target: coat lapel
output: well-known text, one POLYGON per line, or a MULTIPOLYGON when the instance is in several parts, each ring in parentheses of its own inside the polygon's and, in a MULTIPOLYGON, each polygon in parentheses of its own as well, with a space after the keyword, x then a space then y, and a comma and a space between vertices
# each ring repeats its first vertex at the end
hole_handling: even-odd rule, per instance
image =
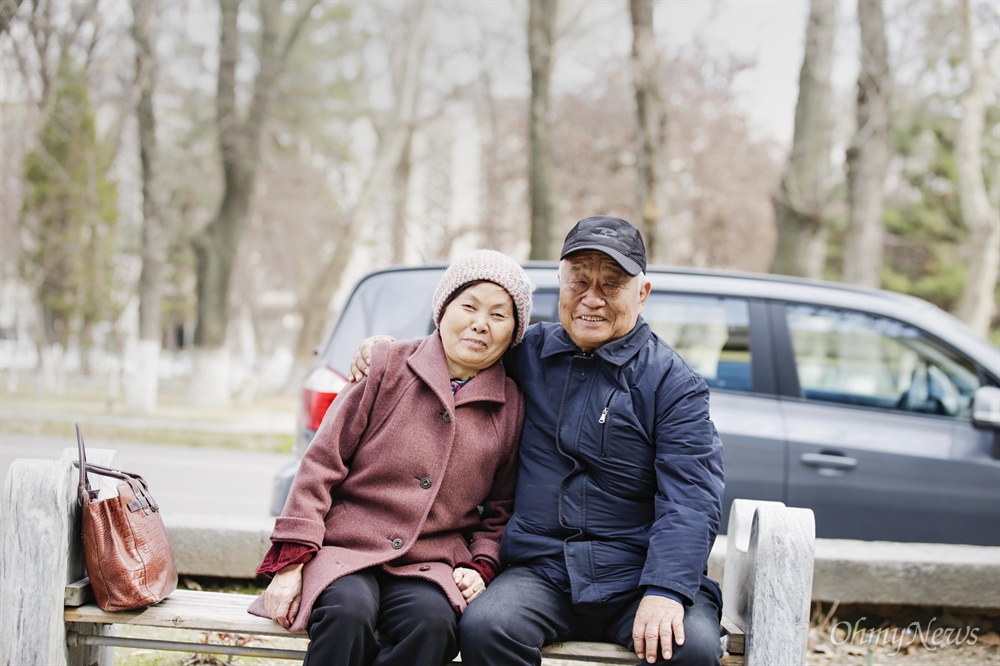
POLYGON ((443 347, 439 332, 435 332, 423 340, 416 350, 407 360, 408 365, 417 376, 428 385, 446 408, 453 413, 453 407, 473 402, 493 402, 501 404, 505 402, 506 376, 503 366, 499 361, 480 373, 453 396, 443 347))

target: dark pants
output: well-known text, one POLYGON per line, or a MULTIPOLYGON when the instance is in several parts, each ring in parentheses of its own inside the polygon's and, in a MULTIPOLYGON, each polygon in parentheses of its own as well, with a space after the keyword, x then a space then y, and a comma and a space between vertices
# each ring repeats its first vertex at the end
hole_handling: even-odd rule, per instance
POLYGON ((303 666, 441 666, 451 661, 458 654, 457 631, 457 614, 443 591, 436 584, 421 579, 394 577, 374 568, 337 579, 321 593, 313 607, 308 624, 310 643, 303 666))
MULTIPOLYGON (((542 663, 540 647, 554 642, 568 640, 587 640, 612 642, 633 650, 632 627, 640 596, 604 617, 596 617, 576 612, 567 594, 525 567, 515 566, 506 570, 470 605, 461 618, 459 630, 463 666, 536 666, 542 663)), ((719 663, 722 651, 719 638, 721 613, 714 591, 703 587, 699 592, 693 606, 685 608, 685 644, 674 647, 672 658, 665 662, 661 655, 656 664, 663 666, 700 666, 719 663)))

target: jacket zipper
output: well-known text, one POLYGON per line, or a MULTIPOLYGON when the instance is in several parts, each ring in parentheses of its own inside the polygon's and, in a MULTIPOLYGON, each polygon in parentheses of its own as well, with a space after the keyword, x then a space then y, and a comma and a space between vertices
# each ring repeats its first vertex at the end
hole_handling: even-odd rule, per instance
POLYGON ((600 456, 605 458, 607 447, 607 427, 606 422, 615 393, 613 390, 607 400, 607 402, 599 418, 599 424, 602 426, 601 431, 601 439, 600 456))

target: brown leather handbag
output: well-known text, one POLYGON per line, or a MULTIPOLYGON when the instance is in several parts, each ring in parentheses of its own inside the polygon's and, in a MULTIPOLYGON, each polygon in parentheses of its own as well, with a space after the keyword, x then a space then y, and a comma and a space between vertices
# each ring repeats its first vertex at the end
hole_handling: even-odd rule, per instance
POLYGON ((178 574, 173 553, 158 507, 142 477, 136 474, 87 463, 82 433, 77 423, 79 461, 74 463, 80 469, 79 496, 82 512, 83 549, 86 568, 97 604, 105 611, 120 611, 144 607, 161 601, 176 589, 178 574), (117 486, 118 496, 98 500, 99 490, 91 490, 88 473, 116 478, 124 481, 117 486))

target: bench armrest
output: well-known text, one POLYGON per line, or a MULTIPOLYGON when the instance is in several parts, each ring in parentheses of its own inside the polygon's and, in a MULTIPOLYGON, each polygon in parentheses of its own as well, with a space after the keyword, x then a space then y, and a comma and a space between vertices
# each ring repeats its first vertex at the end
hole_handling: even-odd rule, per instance
POLYGON ((811 510, 785 507, 783 503, 743 500, 737 499, 732 504, 728 529, 723 594, 725 614, 743 629, 746 636, 745 659, 746 666, 804 663, 807 646, 812 583, 815 534, 814 516, 811 510))

